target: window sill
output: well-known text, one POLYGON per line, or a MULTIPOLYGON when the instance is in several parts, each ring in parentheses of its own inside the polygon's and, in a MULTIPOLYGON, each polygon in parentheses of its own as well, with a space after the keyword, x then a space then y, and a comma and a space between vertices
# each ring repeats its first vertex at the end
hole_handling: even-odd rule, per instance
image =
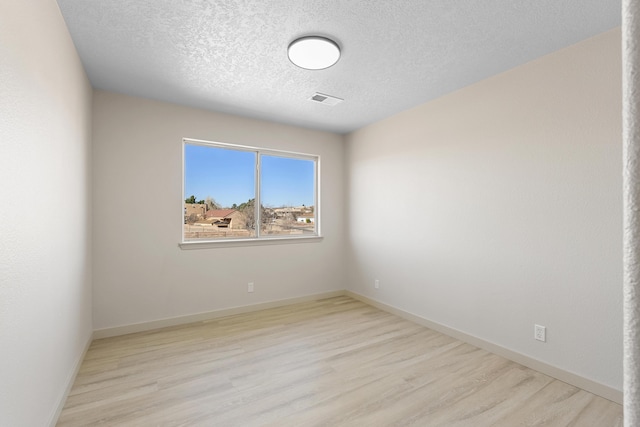
POLYGON ((305 243, 319 243, 324 238, 321 236, 306 236, 304 237, 283 237, 255 238, 237 239, 219 240, 197 241, 186 241, 178 244, 181 249, 186 250, 203 249, 231 247, 255 246, 305 243))

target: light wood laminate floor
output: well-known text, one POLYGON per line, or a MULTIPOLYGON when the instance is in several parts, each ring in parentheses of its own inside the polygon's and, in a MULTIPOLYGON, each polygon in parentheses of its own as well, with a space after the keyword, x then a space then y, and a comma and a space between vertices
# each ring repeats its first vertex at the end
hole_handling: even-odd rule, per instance
POLYGON ((58 426, 343 426, 588 426, 599 427, 622 426, 622 409, 619 405, 475 347, 344 296, 117 337, 97 340, 91 344, 58 422, 58 426))

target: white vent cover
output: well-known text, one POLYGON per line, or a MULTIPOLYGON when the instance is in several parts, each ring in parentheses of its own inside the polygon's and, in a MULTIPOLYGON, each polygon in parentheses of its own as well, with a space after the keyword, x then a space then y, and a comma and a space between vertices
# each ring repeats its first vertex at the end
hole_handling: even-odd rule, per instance
POLYGON ((315 102, 330 106, 334 106, 344 101, 344 100, 336 97, 320 93, 315 93, 311 98, 310 96, 309 100, 315 102))

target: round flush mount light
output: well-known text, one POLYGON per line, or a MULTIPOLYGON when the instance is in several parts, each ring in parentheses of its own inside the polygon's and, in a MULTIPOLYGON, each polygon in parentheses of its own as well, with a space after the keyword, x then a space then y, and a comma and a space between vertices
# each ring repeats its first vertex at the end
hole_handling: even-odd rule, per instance
POLYGON ((307 36, 295 40, 288 46, 288 55, 291 62, 297 66, 305 69, 314 70, 321 70, 332 66, 340 59, 340 50, 337 44, 333 41, 327 38, 318 36, 307 36))

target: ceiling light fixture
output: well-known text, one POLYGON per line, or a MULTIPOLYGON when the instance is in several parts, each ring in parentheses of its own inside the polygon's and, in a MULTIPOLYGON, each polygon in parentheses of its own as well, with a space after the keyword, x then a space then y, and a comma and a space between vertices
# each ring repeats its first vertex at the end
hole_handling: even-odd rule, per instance
POLYGON ((312 70, 319 70, 328 68, 335 64, 340 59, 340 48, 334 41, 324 37, 316 36, 307 36, 295 40, 288 46, 288 57, 292 63, 301 68, 312 70))

